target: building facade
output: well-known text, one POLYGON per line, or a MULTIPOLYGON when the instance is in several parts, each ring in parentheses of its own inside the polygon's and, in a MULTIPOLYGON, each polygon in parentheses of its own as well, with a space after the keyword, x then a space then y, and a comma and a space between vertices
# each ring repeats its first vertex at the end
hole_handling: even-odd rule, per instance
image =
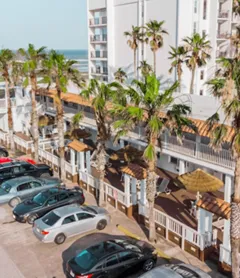
MULTIPOLYGON (((127 72, 130 79, 134 77, 133 70, 133 52, 127 44, 127 39, 124 35, 124 31, 130 31, 133 26, 143 26, 151 20, 165 21, 164 28, 170 33, 164 36, 164 45, 157 53, 157 61, 156 74, 166 83, 171 82, 176 80, 176 72, 169 74, 170 63, 169 56, 170 46, 176 47, 183 44, 182 39, 196 32, 207 35, 212 47, 211 58, 206 66, 201 68, 196 71, 195 81, 193 93, 199 95, 208 95, 209 93, 205 85, 206 81, 214 74, 216 67, 216 59, 222 56, 232 56, 234 51, 230 42, 230 36, 236 32, 236 25, 240 22, 239 18, 232 14, 232 0, 171 0, 167 1, 159 0, 88 0, 89 47, 89 74, 90 78, 98 78, 103 81, 109 81, 113 80, 114 72, 120 67, 127 72)), ((141 61, 145 60, 151 65, 153 65, 153 54, 149 46, 145 44, 139 46, 137 56, 137 63, 139 67, 141 61)), ((185 66, 183 75, 182 88, 182 92, 187 93, 189 92, 191 73, 185 66)))

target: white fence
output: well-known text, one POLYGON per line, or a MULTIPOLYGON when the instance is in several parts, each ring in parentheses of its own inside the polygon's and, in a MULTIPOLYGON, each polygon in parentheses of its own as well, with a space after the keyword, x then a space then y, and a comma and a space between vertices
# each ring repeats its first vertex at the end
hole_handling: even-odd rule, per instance
POLYGON ((231 265, 231 251, 226 248, 221 244, 220 247, 220 253, 219 260, 222 262, 227 263, 225 264, 231 265))
MULTIPOLYGON (((116 200, 128 207, 131 205, 129 198, 125 193, 119 190, 105 182, 104 183, 104 192, 111 197, 116 200)), ((79 174, 79 178, 88 185, 89 185, 97 189, 99 188, 99 183, 97 179, 85 172, 80 171, 79 174)), ((117 201, 116 203, 117 206, 117 201)))

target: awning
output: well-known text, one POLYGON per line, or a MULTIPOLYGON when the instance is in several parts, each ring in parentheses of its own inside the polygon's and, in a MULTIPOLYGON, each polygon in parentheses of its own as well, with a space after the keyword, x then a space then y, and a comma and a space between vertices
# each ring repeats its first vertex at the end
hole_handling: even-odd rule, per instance
POLYGON ((77 140, 74 140, 68 144, 68 147, 78 152, 86 152, 90 150, 92 150, 92 146, 91 148, 90 146, 83 143, 77 140))

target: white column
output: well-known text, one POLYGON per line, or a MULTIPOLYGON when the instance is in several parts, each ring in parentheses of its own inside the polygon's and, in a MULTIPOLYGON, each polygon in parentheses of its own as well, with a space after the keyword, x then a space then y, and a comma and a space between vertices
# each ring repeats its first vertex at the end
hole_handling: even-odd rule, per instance
POLYGON ((70 150, 70 155, 71 165, 74 166, 75 164, 75 150, 71 149, 70 150))
POLYGON ((136 178, 132 178, 131 182, 131 186, 132 200, 132 204, 135 205, 137 204, 137 188, 136 186, 137 182, 136 178))
POLYGON ((67 124, 65 120, 64 122, 64 132, 68 131, 67 130, 67 124))
POLYGON ((44 140, 45 138, 45 127, 43 127, 42 130, 42 136, 44 140))
POLYGON ((195 156, 197 156, 197 154, 200 150, 201 136, 197 135, 196 136, 196 152, 195 156))
POLYGON ((90 175, 91 173, 91 167, 90 160, 91 156, 90 151, 87 151, 86 154, 86 160, 87 170, 90 175))
POLYGON ((212 213, 207 211, 205 211, 205 232, 213 233, 212 232, 212 213))
POLYGON ((204 209, 200 208, 199 207, 199 211, 198 216, 199 214, 198 223, 198 233, 203 234, 205 234, 205 219, 206 211, 204 209))
POLYGON ((224 200, 229 203, 231 203, 232 186, 232 177, 228 175, 225 175, 225 179, 224 192, 224 200))
POLYGON ((126 204, 128 208, 130 205, 130 176, 126 174, 124 174, 124 190, 126 198, 126 204))
POLYGON ((145 207, 147 203, 146 192, 146 180, 141 180, 141 189, 140 193, 139 208, 139 214, 144 215, 145 215, 145 207))
POLYGON ((185 161, 181 160, 179 160, 179 175, 181 175, 185 173, 185 161))
POLYGON ((80 170, 83 171, 85 170, 85 161, 84 152, 80 152, 79 155, 80 164, 79 167, 80 165, 80 170))

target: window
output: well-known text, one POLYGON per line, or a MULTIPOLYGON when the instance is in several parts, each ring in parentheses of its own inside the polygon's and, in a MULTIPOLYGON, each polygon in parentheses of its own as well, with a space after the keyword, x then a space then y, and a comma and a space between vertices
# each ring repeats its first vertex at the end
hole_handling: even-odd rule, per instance
POLYGON ((61 201, 68 199, 68 194, 63 192, 58 195, 58 200, 61 201))
POLYGON ((42 221, 49 226, 52 226, 61 218, 53 212, 51 212, 49 213, 42 218, 42 221))
POLYGON ((108 259, 106 261, 106 267, 110 267, 114 266, 119 263, 118 260, 118 259, 117 255, 114 255, 112 256, 108 259))
POLYGON ((11 189, 11 185, 6 182, 4 182, 3 184, 2 182, 1 189, 3 190, 8 193, 9 193, 11 189))
POLYGON ((178 164, 178 159, 174 157, 170 156, 169 162, 176 165, 178 164))
POLYGON ((204 73, 203 69, 200 73, 200 80, 203 80, 204 78, 204 73))
POLYGON ((67 217, 63 220, 62 225, 63 225, 75 222, 76 220, 74 215, 72 215, 67 217))
POLYGON ((5 91, 6 90, 2 89, 0 91, 0 99, 5 99, 5 91))
POLYGON ((194 0, 194 13, 197 13, 197 10, 198 0, 194 0))
POLYGON ((203 37, 206 36, 206 30, 202 30, 202 35, 203 37))
POLYGON ((50 205, 57 203, 57 196, 53 196, 49 198, 47 204, 50 205))
POLYGON ((21 185, 20 184, 17 188, 17 191, 22 191, 26 190, 31 189, 31 187, 30 183, 26 183, 21 185))
POLYGON ((200 90, 200 94, 202 97, 203 93, 203 90, 200 90))
POLYGON ((41 183, 34 181, 32 182, 30 182, 31 187, 36 188, 43 186, 41 184, 41 183))
POLYGON ((22 92, 22 96, 25 97, 26 93, 25 94, 25 89, 23 87, 22 92))
POLYGON ((10 98, 15 98, 15 89, 10 89, 10 98))
POLYGON ((87 213, 78 213, 77 216, 78 220, 85 220, 86 219, 93 218, 93 215, 91 215, 87 213))
POLYGON ((20 167, 16 166, 18 167, 13 167, 13 173, 15 174, 20 173, 20 167))
POLYGON ((206 20, 207 18, 207 0, 204 0, 203 7, 203 19, 206 20))
POLYGON ((49 103, 53 103, 53 99, 52 98, 48 98, 49 103))
POLYGON ((30 164, 24 164, 20 166, 20 171, 22 172, 23 170, 23 172, 27 171, 31 171, 35 170, 34 166, 30 164))
POLYGON ((120 252, 119 255, 120 262, 124 262, 137 258, 138 256, 137 254, 127 251, 123 251, 125 252, 120 252))
POLYGON ((11 176, 12 174, 11 168, 5 168, 7 169, 2 169, 4 170, 0 171, 0 175, 4 176, 5 177, 11 176))

